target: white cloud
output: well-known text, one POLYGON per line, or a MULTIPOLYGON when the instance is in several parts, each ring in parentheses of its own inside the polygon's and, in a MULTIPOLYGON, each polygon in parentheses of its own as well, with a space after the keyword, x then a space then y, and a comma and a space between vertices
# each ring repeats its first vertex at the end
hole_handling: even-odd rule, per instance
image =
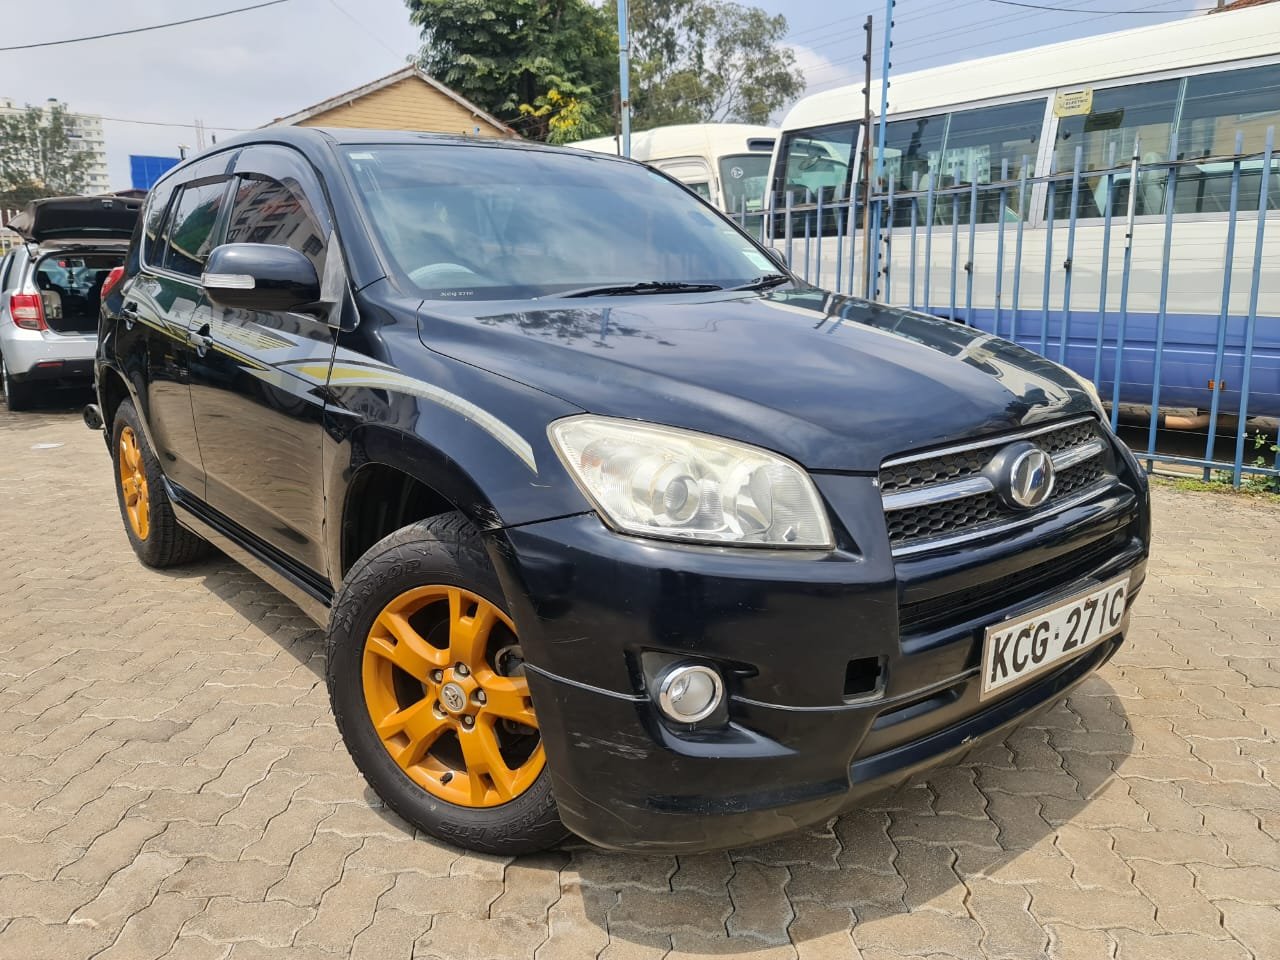
POLYGON ((805 95, 836 87, 853 83, 859 79, 855 67, 858 61, 837 63, 825 55, 807 46, 793 45, 797 63, 804 75, 806 83, 805 95))

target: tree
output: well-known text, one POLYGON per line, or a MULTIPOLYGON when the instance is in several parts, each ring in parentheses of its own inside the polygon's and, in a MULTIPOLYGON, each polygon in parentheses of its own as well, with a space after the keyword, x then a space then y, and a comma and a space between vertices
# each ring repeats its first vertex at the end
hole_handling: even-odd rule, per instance
MULTIPOLYGON (((803 91, 804 76, 796 66, 794 51, 781 43, 788 29, 785 16, 769 16, 764 10, 724 0, 631 0, 629 20, 633 70, 633 111, 637 125, 651 127, 675 123, 738 122, 766 123, 771 114, 803 91)), ((616 0, 608 4, 616 19, 616 0)))
POLYGON ((406 0, 412 22, 421 28, 424 43, 417 60, 424 70, 529 138, 563 141, 599 135, 612 128, 608 105, 617 80, 616 33, 605 12, 583 0, 406 0))
POLYGON ((45 197, 78 194, 86 189, 92 157, 88 151, 76 150, 72 136, 69 114, 61 104, 52 104, 46 108, 28 106, 20 112, 0 117, 0 208, 9 209, 19 207, 31 200, 45 197))

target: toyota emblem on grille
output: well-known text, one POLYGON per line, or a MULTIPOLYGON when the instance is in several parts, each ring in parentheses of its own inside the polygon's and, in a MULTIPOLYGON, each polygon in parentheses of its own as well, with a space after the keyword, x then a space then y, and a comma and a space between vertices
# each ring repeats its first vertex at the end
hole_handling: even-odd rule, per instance
POLYGON ((1008 505, 1019 509, 1028 510, 1039 506, 1047 500, 1053 491, 1055 476, 1054 466, 1050 455, 1041 448, 1028 442, 1022 442, 1008 446, 996 456, 996 488, 999 495, 1008 505))

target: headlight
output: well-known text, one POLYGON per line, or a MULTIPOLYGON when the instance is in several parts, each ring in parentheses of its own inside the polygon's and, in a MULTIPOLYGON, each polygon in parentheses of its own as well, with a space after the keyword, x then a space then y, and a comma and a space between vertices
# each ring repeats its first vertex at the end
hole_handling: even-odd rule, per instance
POLYGON ((831 548, 834 542, 825 509, 809 476, 797 464, 757 447, 675 428, 581 414, 554 422, 548 427, 551 441, 567 468, 607 523, 621 531, 644 536, 709 543, 782 547, 831 548))

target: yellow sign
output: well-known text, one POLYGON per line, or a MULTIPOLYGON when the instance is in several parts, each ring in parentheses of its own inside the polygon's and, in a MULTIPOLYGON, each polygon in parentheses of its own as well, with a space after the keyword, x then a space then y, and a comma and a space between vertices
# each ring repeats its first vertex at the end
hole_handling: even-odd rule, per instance
POLYGON ((1092 87, 1076 91, 1061 91, 1056 94, 1054 105, 1054 115, 1059 118, 1090 114, 1092 107, 1093 92, 1092 87))

